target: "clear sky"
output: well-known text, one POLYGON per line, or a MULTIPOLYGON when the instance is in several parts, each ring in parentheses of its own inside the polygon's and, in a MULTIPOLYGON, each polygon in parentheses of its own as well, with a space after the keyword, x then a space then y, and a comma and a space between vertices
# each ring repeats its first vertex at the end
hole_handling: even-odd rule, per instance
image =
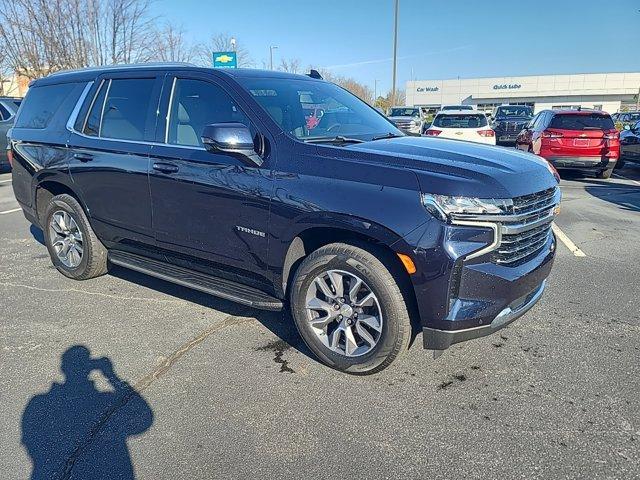
MULTIPOLYGON (((507 0, 400 0, 398 56, 398 87, 404 88, 406 80, 417 79, 439 79, 464 77, 640 71, 640 0, 507 0)), ((183 26, 192 41, 201 42, 213 34, 228 33, 235 36, 248 50, 257 68, 269 61, 269 44, 280 47, 274 53, 274 65, 282 59, 298 58, 303 66, 313 65, 329 68, 337 74, 352 77, 372 87, 378 79, 378 93, 390 89, 393 22, 393 0, 216 0, 157 0, 153 5, 154 12, 183 26)))

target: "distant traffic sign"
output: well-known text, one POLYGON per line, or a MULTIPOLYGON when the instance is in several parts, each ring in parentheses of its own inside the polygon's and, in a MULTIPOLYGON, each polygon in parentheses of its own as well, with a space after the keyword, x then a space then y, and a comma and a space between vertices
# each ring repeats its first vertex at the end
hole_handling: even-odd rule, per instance
POLYGON ((237 68, 237 57, 236 52, 231 51, 229 52, 213 52, 213 68, 237 68))

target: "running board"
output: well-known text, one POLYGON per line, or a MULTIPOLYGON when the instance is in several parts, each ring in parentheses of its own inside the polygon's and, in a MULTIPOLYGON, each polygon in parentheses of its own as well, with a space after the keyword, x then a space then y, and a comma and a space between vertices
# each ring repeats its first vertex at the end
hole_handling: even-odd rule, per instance
POLYGON ((109 251, 108 259, 111 263, 167 281, 197 290, 221 298, 259 309, 276 311, 283 308, 282 301, 258 289, 228 280, 198 272, 181 267, 145 257, 121 251, 109 251))

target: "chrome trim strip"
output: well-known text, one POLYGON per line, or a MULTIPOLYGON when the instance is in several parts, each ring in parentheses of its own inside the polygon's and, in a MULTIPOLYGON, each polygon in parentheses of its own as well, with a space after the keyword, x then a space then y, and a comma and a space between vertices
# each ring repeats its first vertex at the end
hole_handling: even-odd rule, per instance
POLYGON ((66 124, 66 129, 71 132, 74 132, 73 126, 74 126, 82 106, 83 105, 87 95, 94 82, 88 82, 75 105, 66 124))
POLYGON ((174 96, 177 79, 175 76, 173 79, 169 102, 168 107, 167 114, 165 118, 166 125, 165 126, 165 132, 164 143, 169 144, 168 138, 169 134, 169 129, 171 113, 173 105, 174 100, 174 96))
POLYGON ((547 280, 545 279, 540 285, 531 298, 524 304, 515 310, 512 310, 511 307, 507 307, 500 312, 492 321, 489 325, 483 325, 464 329, 452 330, 429 328, 430 331, 441 332, 447 334, 456 334, 466 332, 490 329, 498 329, 515 320, 530 310, 540 299, 545 289, 547 280))
POLYGON ((464 260, 467 260, 475 258, 490 252, 496 249, 500 245, 502 234, 499 224, 490 222, 472 221, 462 221, 452 220, 452 224, 458 225, 491 228, 494 234, 494 239, 491 244, 467 255, 464 260))
POLYGON ((502 225, 502 233, 506 235, 510 235, 524 232, 534 228, 553 221, 555 215, 552 209, 547 216, 541 218, 534 221, 530 223, 522 223, 513 225, 505 224, 502 225))
POLYGON ((112 83, 113 79, 109 79, 109 81, 103 102, 101 111, 100 116, 99 124, 98 137, 102 138, 101 135, 102 127, 104 116, 106 104, 107 100, 109 96, 110 90, 112 83))
POLYGON ((490 324, 490 328, 499 328, 511 322, 524 314, 528 311, 538 302, 542 295, 546 286, 546 280, 544 280, 539 288, 527 302, 515 310, 513 310, 509 307, 506 308, 499 313, 490 324))

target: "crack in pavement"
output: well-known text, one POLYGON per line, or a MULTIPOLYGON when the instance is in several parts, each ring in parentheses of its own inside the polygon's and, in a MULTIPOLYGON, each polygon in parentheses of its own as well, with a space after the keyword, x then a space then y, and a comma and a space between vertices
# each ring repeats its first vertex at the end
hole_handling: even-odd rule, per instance
POLYGON ((92 428, 84 442, 77 446, 64 463, 58 478, 68 480, 71 476, 74 465, 80 457, 86 450, 114 414, 128 403, 134 395, 142 393, 158 379, 168 372, 177 361, 194 348, 203 342, 210 336, 228 327, 254 322, 254 318, 245 317, 240 314, 236 315, 230 314, 221 321, 212 325, 197 336, 183 344, 150 372, 135 382, 133 386, 127 386, 127 393, 123 395, 121 399, 106 409, 92 428))
POLYGON ((150 298, 144 297, 132 297, 122 296, 98 292, 93 292, 74 288, 64 289, 54 289, 32 286, 24 284, 9 282, 0 282, 0 286, 22 288, 35 291, 53 293, 76 293, 97 296, 119 300, 140 301, 138 302, 146 301, 151 302, 180 304, 185 303, 193 303, 177 299, 150 298))

